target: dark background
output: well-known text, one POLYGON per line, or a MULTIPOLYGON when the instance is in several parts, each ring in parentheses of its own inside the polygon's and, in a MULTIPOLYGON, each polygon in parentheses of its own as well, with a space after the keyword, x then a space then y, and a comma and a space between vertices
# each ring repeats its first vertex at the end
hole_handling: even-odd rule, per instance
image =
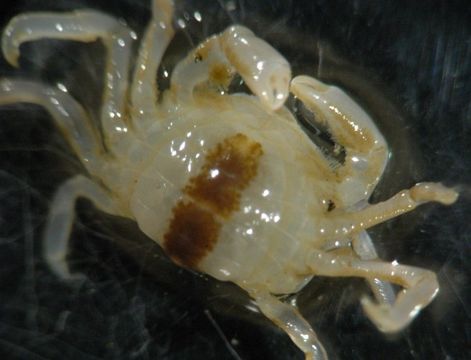
MULTIPOLYGON (((347 1, 331 0, 295 1, 201 1, 178 1, 177 16, 187 23, 170 48, 163 68, 168 69, 193 45, 235 22, 245 24, 276 47, 291 62, 294 74, 306 73, 343 87, 373 115, 391 147, 392 159, 372 201, 382 200, 418 181, 441 181, 460 190, 462 196, 453 207, 431 205, 371 230, 382 258, 432 269, 437 273, 442 288, 437 298, 406 330, 395 336, 386 336, 375 329, 362 312, 358 300, 368 289, 361 280, 316 278, 297 296, 298 305, 320 336, 332 359, 471 359, 470 282, 471 227, 469 215, 471 208, 471 8, 468 1, 347 1), (194 11, 201 12, 202 24, 194 20, 194 11)), ((85 273, 89 279, 83 283, 65 283, 49 272, 40 255, 40 241, 51 197, 62 181, 84 170, 54 126, 46 112, 34 106, 22 105, 0 108, 0 359, 303 359, 302 355, 282 332, 260 316, 246 309, 249 300, 237 288, 173 266, 132 222, 100 214, 86 201, 78 202, 78 216, 73 233, 69 261, 73 270, 85 273)), ((23 46, 22 70, 14 70, 0 59, 0 76, 19 76, 51 83, 62 82, 95 115, 99 106, 104 48, 98 43, 86 45, 52 41, 42 41, 23 46)), ((90 7, 124 18, 139 34, 149 17, 149 0, 65 1, 2 1, 0 27, 14 15, 25 11, 48 10, 59 11, 90 7)))

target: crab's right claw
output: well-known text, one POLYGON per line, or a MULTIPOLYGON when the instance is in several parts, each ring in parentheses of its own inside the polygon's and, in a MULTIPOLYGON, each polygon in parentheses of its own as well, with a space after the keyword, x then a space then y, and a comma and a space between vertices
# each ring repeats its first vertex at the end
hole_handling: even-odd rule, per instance
POLYGON ((253 93, 258 96, 264 106, 272 110, 277 110, 283 105, 289 94, 289 89, 291 78, 291 71, 290 66, 286 59, 271 46, 263 40, 255 36, 252 31, 242 26, 233 26, 224 31, 221 41, 221 46, 225 55, 230 63, 234 67, 244 80, 253 93))

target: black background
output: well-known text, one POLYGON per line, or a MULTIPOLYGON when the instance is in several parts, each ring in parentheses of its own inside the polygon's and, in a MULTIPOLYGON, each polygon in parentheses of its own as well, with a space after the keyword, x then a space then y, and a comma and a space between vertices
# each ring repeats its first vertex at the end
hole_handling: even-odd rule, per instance
MULTIPOLYGON (((461 198, 450 208, 431 205, 370 231, 383 258, 433 269, 438 275, 442 290, 434 302, 403 332, 395 336, 383 336, 364 316, 357 300, 367 289, 362 280, 317 278, 298 295, 298 304, 321 338, 332 359, 471 359, 470 291, 471 213, 471 10, 468 1, 280 1, 233 1, 235 10, 227 10, 228 1, 187 1, 177 2, 177 18, 186 19, 187 27, 177 35, 162 68, 169 70, 188 48, 235 22, 245 24, 276 47, 291 62, 294 74, 306 73, 343 87, 374 116, 392 149, 392 159, 372 201, 382 200, 418 181, 442 181, 461 190, 461 198), (201 25, 191 17, 198 10, 203 18, 201 25)), ((86 200, 78 203, 79 215, 73 232, 69 260, 73 270, 88 274, 86 283, 67 283, 50 274, 40 255, 41 236, 51 196, 64 180, 84 170, 43 110, 34 106, 20 105, 0 108, 0 358, 11 359, 303 359, 302 355, 282 332, 261 317, 245 309, 248 299, 236 288, 175 267, 131 222, 98 213, 86 200)), ((104 48, 98 43, 83 45, 53 41, 41 41, 23 46, 22 70, 14 70, 0 59, 0 75, 66 83, 73 95, 95 115, 99 106, 104 48)), ((125 19, 139 34, 149 17, 149 2, 144 0, 86 1, 35 1, 1 2, 1 28, 11 16, 26 11, 95 8, 125 19)))

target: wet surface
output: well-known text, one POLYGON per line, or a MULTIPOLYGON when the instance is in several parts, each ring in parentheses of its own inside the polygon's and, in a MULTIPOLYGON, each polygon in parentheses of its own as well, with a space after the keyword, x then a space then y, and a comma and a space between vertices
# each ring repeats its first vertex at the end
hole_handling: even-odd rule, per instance
MULTIPOLYGON (((362 280, 316 278, 295 298, 300 309, 316 330, 332 359, 466 359, 471 357, 470 280, 471 226, 468 220, 471 208, 471 12, 466 1, 449 3, 433 1, 426 6, 404 1, 385 1, 378 5, 356 1, 256 1, 218 1, 210 7, 203 1, 178 2, 176 26, 184 27, 170 48, 159 76, 161 80, 185 49, 234 22, 244 24, 277 48, 291 63, 294 74, 308 74, 343 87, 373 116, 393 152, 384 177, 372 201, 380 201, 419 181, 441 181, 460 190, 462 196, 453 207, 431 205, 377 227, 370 232, 382 258, 432 269, 437 273, 441 288, 439 295, 408 329, 394 336, 384 336, 365 318, 358 301, 368 289, 362 280)), ((86 201, 79 201, 69 260, 72 270, 87 274, 85 283, 65 283, 49 272, 40 254, 40 242, 51 196, 64 180, 84 170, 45 112, 34 106, 20 105, 0 108, 0 357, 8 359, 303 359, 302 355, 282 332, 252 310, 250 301, 238 288, 174 266, 132 223, 100 214, 86 201)), ((62 82, 95 115, 98 109, 103 49, 99 44, 80 45, 55 41, 43 41, 23 46, 22 70, 14 70, 0 59, 0 76, 21 76, 53 83, 62 82)), ((93 1, 35 1, 2 4, 1 26, 16 13, 35 10, 66 10, 90 6, 124 18, 139 32, 149 17, 148 1, 93 1)))

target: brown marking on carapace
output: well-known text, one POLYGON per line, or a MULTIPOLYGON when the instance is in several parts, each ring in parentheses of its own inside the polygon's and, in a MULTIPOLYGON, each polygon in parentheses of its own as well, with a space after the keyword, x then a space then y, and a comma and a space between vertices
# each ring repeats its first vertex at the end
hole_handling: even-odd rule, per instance
POLYGON ((209 70, 209 80, 213 83, 219 86, 226 88, 230 85, 233 75, 231 68, 225 64, 221 62, 212 64, 209 70))
POLYGON ((189 183, 182 191, 196 201, 208 207, 215 213, 225 218, 229 217, 231 213, 239 209, 241 192, 248 186, 250 182, 257 174, 259 159, 263 153, 262 146, 258 143, 250 139, 244 134, 238 133, 236 135, 226 138, 207 154, 205 162, 199 175, 190 179, 189 183))
POLYGON ((198 264, 207 254, 211 252, 218 240, 221 224, 217 217, 227 218, 240 207, 240 195, 257 173, 259 159, 263 153, 261 144, 251 140, 245 135, 239 133, 225 139, 208 152, 200 173, 191 179, 182 192, 191 199, 184 201, 179 201, 172 211, 173 215, 168 230, 164 236, 163 248, 169 257, 182 266, 190 268, 197 268, 198 264))
POLYGON ((218 238, 221 225, 217 222, 212 213, 191 202, 187 202, 179 201, 173 210, 173 214, 168 231, 164 236, 164 249, 167 255, 175 262, 183 267, 192 268, 196 268, 200 260, 206 256, 213 248, 218 238))

